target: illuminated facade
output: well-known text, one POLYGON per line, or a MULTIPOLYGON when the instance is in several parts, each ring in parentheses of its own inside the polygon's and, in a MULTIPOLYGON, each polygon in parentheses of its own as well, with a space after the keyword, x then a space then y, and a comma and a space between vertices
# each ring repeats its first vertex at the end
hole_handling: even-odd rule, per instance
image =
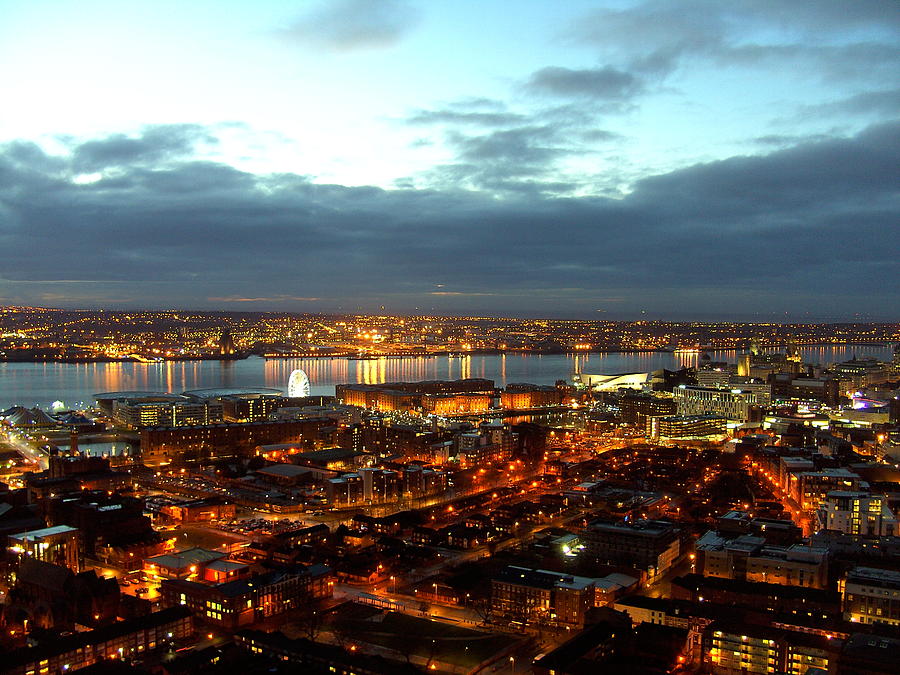
POLYGON ((521 410, 539 407, 559 405, 563 399, 563 393, 555 387, 526 384, 509 384, 501 394, 501 406, 506 409, 521 410))
POLYGON ((587 388, 596 391, 614 391, 621 388, 642 389, 651 380, 651 373, 645 372, 641 373, 627 373, 610 375, 577 373, 574 375, 573 380, 576 386, 587 388))
POLYGON ((141 658, 146 653, 165 647, 171 649, 173 644, 190 638, 194 632, 191 612, 183 607, 172 607, 140 617, 119 622, 91 631, 67 635, 57 639, 44 641, 39 647, 28 647, 5 653, 3 663, 3 672, 12 675, 31 675, 75 671, 97 663, 119 660, 141 658))
POLYGON ((817 511, 817 517, 819 529, 833 530, 849 534, 867 536, 894 536, 898 534, 898 521, 889 507, 885 496, 852 491, 833 491, 828 494, 817 511))
POLYGON ((709 388, 686 386, 682 385, 673 389, 673 396, 679 415, 691 415, 718 414, 730 420, 744 422, 751 420, 755 409, 759 402, 757 394, 753 392, 740 390, 725 390, 709 388))
POLYGON ((887 624, 900 627, 900 572, 889 570, 865 567, 855 567, 840 581, 840 589, 842 593, 844 618, 849 621, 868 624, 887 624))
POLYGON ((13 556, 15 561, 19 561, 26 557, 68 568, 74 572, 80 572, 83 566, 80 533, 78 529, 63 525, 24 532, 8 536, 8 550, 13 556))
POLYGON ((422 398, 422 412, 438 415, 447 415, 485 411, 491 408, 492 397, 486 394, 470 393, 427 395, 422 398))
POLYGON ((703 415, 680 415, 661 417, 650 417, 646 418, 647 436, 653 439, 699 439, 722 436, 726 433, 727 421, 723 416, 716 414, 707 414, 703 415))

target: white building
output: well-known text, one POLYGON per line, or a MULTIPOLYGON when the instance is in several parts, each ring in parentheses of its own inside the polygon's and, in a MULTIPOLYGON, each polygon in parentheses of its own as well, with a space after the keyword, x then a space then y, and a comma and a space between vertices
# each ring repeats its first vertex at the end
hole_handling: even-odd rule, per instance
POLYGON ((886 498, 882 495, 874 495, 856 491, 834 491, 829 492, 817 511, 818 529, 839 531, 848 534, 867 536, 896 536, 898 532, 898 520, 888 506, 886 498))

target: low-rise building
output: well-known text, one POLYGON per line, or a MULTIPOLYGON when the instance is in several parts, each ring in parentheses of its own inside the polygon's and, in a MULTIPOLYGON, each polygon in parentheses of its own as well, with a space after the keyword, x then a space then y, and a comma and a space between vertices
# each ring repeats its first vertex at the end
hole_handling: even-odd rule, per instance
POLYGON ((679 529, 672 522, 652 520, 638 520, 631 522, 615 522, 595 521, 589 524, 584 533, 583 540, 586 555, 602 564, 631 567, 641 570, 651 579, 664 573, 672 564, 680 553, 679 529))
POLYGON ((171 607, 182 605, 196 613, 199 618, 208 623, 233 630, 302 606, 306 602, 332 596, 334 583, 331 570, 322 564, 281 569, 230 582, 212 585, 185 580, 165 580, 160 587, 161 601, 164 606, 171 607))
POLYGON ((696 543, 696 569, 706 576, 755 582, 795 585, 813 588, 825 588, 827 584, 827 572, 828 550, 800 544, 781 546, 768 545, 763 536, 745 535, 730 537, 714 531, 707 531, 696 543))
POLYGON ((900 627, 900 572, 896 571, 866 567, 856 567, 847 573, 840 583, 843 600, 843 610, 845 619, 855 622, 869 624, 887 624, 900 627))
POLYGON ((191 612, 186 607, 173 607, 144 616, 116 623, 91 631, 64 636, 35 647, 27 647, 7 653, 3 658, 3 672, 9 675, 34 675, 40 673, 63 673, 80 669, 102 661, 140 658, 144 654, 168 646, 191 637, 194 631, 191 612))
POLYGON ((509 566, 499 572, 492 580, 491 606, 494 616, 510 621, 532 624, 583 627, 586 613, 594 604, 595 587, 593 579, 543 570, 509 566))

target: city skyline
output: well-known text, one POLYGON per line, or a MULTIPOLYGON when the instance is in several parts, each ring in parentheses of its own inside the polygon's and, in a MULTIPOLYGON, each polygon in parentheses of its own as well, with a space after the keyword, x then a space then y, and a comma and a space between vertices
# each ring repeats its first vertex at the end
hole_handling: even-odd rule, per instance
POLYGON ((0 125, 0 305, 548 317, 876 321, 897 319, 898 79, 900 8, 891 2, 729 3, 596 2, 540 3, 452 3, 342 1, 338 2, 141 4, 126 8, 100 0, 73 5, 0 2, 0 83, 13 102, 0 125))

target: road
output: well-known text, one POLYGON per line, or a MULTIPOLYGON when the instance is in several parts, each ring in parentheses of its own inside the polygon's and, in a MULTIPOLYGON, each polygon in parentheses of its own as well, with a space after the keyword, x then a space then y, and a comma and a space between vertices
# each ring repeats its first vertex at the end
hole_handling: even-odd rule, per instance
POLYGON ((46 470, 49 466, 49 458, 47 454, 41 451, 32 444, 36 441, 29 441, 18 434, 13 432, 7 432, 6 437, 7 442, 26 459, 40 467, 40 470, 46 470))

